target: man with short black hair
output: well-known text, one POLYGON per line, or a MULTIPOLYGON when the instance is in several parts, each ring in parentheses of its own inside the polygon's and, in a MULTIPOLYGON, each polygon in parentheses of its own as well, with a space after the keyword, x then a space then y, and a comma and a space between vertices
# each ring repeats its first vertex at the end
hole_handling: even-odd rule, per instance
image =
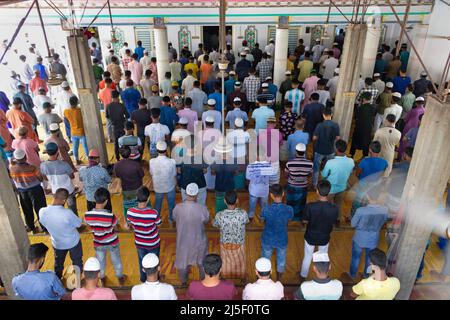
POLYGON ((254 110, 256 105, 257 97, 261 84, 261 79, 255 76, 256 72, 255 68, 250 68, 249 70, 249 74, 243 81, 242 91, 247 94, 246 95, 247 101, 247 106, 250 110, 254 110))
POLYGON ((301 109, 302 102, 305 98, 305 92, 299 89, 299 83, 295 78, 292 82, 291 88, 285 94, 284 99, 288 101, 292 102, 293 108, 293 112, 299 115, 302 114, 302 107, 301 109))
POLYGON ((141 154, 143 155, 145 148, 145 127, 151 124, 152 122, 151 116, 151 112, 148 108, 148 102, 146 98, 141 98, 139 102, 139 109, 134 111, 131 115, 130 119, 137 127, 137 136, 140 140, 142 147, 141 154))
POLYGON ((159 282, 161 266, 159 258, 156 254, 152 253, 147 253, 144 257, 142 261, 142 268, 146 275, 146 281, 145 283, 133 286, 131 293, 131 300, 177 300, 177 296, 174 289, 172 285, 165 283, 159 282))
POLYGON ((117 162, 119 160, 119 148, 118 141, 120 137, 124 135, 124 124, 130 116, 128 111, 123 104, 119 102, 120 95, 118 91, 114 90, 111 94, 112 100, 111 104, 107 106, 105 114, 106 118, 110 120, 112 126, 112 130, 114 138, 114 150, 117 162))
POLYGON ((374 103, 376 98, 378 97, 379 93, 378 89, 373 85, 373 79, 369 77, 367 77, 364 82, 365 84, 364 88, 360 90, 357 97, 355 101, 356 101, 357 105, 362 103, 363 94, 368 91, 371 95, 370 94, 370 99, 368 103, 372 104, 374 103))
POLYGON ((255 130, 258 135, 260 129, 267 129, 267 122, 268 118, 273 117, 275 117, 275 113, 274 110, 268 107, 268 103, 267 99, 263 96, 264 97, 258 97, 258 101, 259 107, 252 111, 252 117, 255 121, 255 130))
POLYGON ((356 300, 393 300, 400 289, 400 281, 394 277, 388 277, 386 273, 387 263, 387 258, 385 253, 377 248, 369 252, 369 258, 372 275, 366 279, 361 280, 358 284, 352 287, 353 294, 351 295, 356 296, 356 300))
POLYGON ((310 135, 308 136, 312 138, 315 130, 318 124, 324 121, 323 114, 323 110, 325 109, 325 105, 319 102, 320 97, 318 92, 313 92, 310 97, 310 103, 306 104, 303 110, 302 116, 305 120, 305 130, 310 135))
POLYGON ((361 105, 356 108, 355 113, 355 127, 353 132, 352 141, 352 145, 350 151, 352 158, 355 156, 356 150, 362 150, 364 158, 368 155, 369 151, 369 145, 371 141, 374 121, 376 113, 376 110, 374 105, 370 103, 372 93, 368 92, 364 92, 361 96, 361 105))
POLYGON ((27 259, 28 261, 28 266, 26 272, 14 276, 12 280, 12 285, 15 295, 25 300, 59 300, 65 295, 66 291, 60 280, 53 271, 40 271, 44 264, 48 248, 44 243, 36 243, 29 246, 27 259))
POLYGON ((250 283, 246 285, 243 291, 242 296, 242 300, 280 300, 284 298, 284 290, 283 286, 280 281, 274 282, 271 278, 272 268, 270 259, 262 257, 255 261, 255 270, 258 280, 254 283, 250 283))
POLYGON ((122 92, 120 95, 123 102, 129 114, 131 115, 133 111, 137 110, 139 107, 139 102, 141 98, 141 94, 140 93, 134 86, 135 85, 133 81, 133 80, 130 79, 126 81, 126 87, 122 92))
POLYGON ((171 104, 171 100, 169 96, 164 96, 162 100, 162 104, 160 108, 160 123, 168 127, 171 135, 175 129, 175 126, 179 119, 176 108, 172 107, 171 108, 170 102, 171 104))
POLYGON ((70 108, 65 110, 64 111, 64 116, 68 121, 70 123, 71 137, 73 144, 73 155, 76 161, 77 165, 81 164, 79 157, 79 147, 80 141, 86 156, 88 153, 88 147, 85 132, 82 112, 80 107, 78 107, 79 99, 75 96, 71 96, 69 99, 70 108))
POLYGON ((315 276, 313 280, 304 282, 300 285, 300 287, 294 294, 295 300, 339 300, 343 292, 343 286, 340 280, 331 280, 328 274, 331 268, 330 260, 327 253, 314 252, 313 257, 313 269, 315 276))
POLYGON ((191 300, 232 300, 237 295, 237 291, 232 281, 221 280, 220 277, 222 266, 222 260, 218 254, 207 254, 203 261, 203 267, 205 274, 205 278, 201 281, 195 281, 191 282, 186 294, 191 300))

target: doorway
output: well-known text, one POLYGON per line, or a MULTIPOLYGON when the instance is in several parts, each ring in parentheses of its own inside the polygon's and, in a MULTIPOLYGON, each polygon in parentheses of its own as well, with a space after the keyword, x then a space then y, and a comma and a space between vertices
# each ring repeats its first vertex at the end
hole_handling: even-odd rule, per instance
MULTIPOLYGON (((210 49, 210 50, 214 48, 218 49, 219 47, 219 26, 203 26, 203 44, 205 49, 210 49)), ((226 42, 230 42, 231 43, 232 35, 232 26, 226 26, 226 42)))

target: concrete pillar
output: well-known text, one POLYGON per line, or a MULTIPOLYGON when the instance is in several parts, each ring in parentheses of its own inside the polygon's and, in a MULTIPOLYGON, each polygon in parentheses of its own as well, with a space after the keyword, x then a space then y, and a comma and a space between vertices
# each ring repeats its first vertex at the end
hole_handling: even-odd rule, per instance
POLYGON ((91 57, 89 51, 87 41, 81 34, 67 37, 70 58, 73 72, 83 117, 85 133, 89 149, 97 149, 100 154, 100 159, 102 164, 107 165, 108 161, 105 139, 97 95, 96 86, 93 73, 91 57))
POLYGON ((380 27, 373 25, 375 26, 368 27, 367 32, 365 44, 364 46, 363 61, 361 68, 361 74, 363 78, 372 77, 375 64, 376 56, 378 51, 378 47, 380 39, 381 31, 380 27))
POLYGON ((356 90, 358 84, 362 61, 367 31, 367 25, 363 24, 349 24, 346 30, 346 34, 344 42, 339 75, 339 79, 335 101, 334 112, 334 120, 340 125, 340 135, 342 139, 348 141, 352 122, 354 105, 357 93, 356 90))
POLYGON ((158 82, 161 83, 165 78, 164 76, 166 72, 170 71, 169 67, 168 48, 168 40, 167 29, 165 25, 155 25, 154 29, 154 33, 155 47, 157 63, 158 77, 158 82))
MULTIPOLYGON (((415 24, 412 31, 413 33, 413 43, 421 57, 423 56, 428 30, 429 24, 415 24)), ((407 72, 408 76, 410 76, 413 81, 419 78, 422 71, 424 71, 422 66, 414 50, 410 50, 410 55, 407 68, 407 72)))
MULTIPOLYGON (((274 74, 273 81, 275 85, 279 88, 282 82, 284 81, 287 64, 288 46, 289 30, 288 26, 284 26, 278 25, 276 30, 274 62, 274 74)), ((278 91, 276 99, 278 102, 281 101, 281 96, 278 91)))
POLYGON ((12 278, 15 274, 25 272, 27 265, 27 253, 29 246, 29 240, 24 225, 19 207, 17 198, 13 190, 9 176, 4 161, 0 159, 0 179, 1 183, 0 194, 0 240, 1 244, 0 255, 0 276, 4 284, 7 295, 13 298, 15 295, 11 285, 12 278))
POLYGON ((427 99, 426 111, 419 131, 411 164, 402 197, 402 202, 405 208, 405 220, 399 240, 399 245, 396 251, 396 262, 394 274, 401 281, 401 288, 396 298, 403 300, 409 299, 424 251, 431 232, 447 226, 440 226, 435 209, 442 199, 450 174, 450 145, 447 140, 450 135, 450 102, 443 102, 430 95, 427 99))

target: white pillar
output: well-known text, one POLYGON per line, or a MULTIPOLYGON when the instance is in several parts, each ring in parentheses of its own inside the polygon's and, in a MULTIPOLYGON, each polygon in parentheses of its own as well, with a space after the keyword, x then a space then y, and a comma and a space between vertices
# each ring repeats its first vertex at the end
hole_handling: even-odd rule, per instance
MULTIPOLYGON (((288 27, 281 28, 279 25, 276 30, 275 48, 274 67, 274 74, 273 81, 275 85, 279 88, 281 84, 285 78, 285 74, 287 65, 288 45, 289 30, 288 27)), ((281 100, 281 96, 279 92, 277 92, 277 96, 276 100, 279 101, 281 100)))
POLYGON ((156 53, 157 65, 158 78, 158 82, 160 83, 165 79, 164 74, 169 71, 168 50, 168 40, 167 31, 166 27, 156 27, 155 25, 154 31, 155 49, 156 53))
POLYGON ((372 77, 375 64, 376 56, 378 51, 378 47, 381 33, 380 27, 376 26, 368 27, 364 49, 362 66, 361 67, 361 74, 363 79, 367 77, 372 77))
MULTIPOLYGON (((423 56, 425 45, 426 39, 428 32, 429 24, 417 24, 413 26, 412 34, 413 42, 415 47, 420 55, 423 56)), ((410 50, 410 55, 408 63, 407 72, 408 76, 410 76, 413 81, 419 78, 420 72, 424 71, 422 66, 414 50, 410 50)))

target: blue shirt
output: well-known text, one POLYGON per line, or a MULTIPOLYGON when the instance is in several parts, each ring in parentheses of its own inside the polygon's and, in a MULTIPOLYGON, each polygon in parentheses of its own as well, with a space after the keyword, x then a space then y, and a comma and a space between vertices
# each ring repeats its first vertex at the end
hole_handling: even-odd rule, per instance
POLYGON ((369 204, 367 206, 358 208, 355 213, 351 221, 351 225, 356 229, 353 237, 353 241, 360 247, 365 248, 375 248, 378 246, 380 229, 384 225, 387 220, 388 216, 388 208, 383 206, 369 204))
POLYGON ((236 118, 241 118, 244 122, 248 122, 248 117, 247 113, 243 111, 239 108, 235 108, 227 113, 225 120, 229 122, 229 125, 230 129, 234 129, 235 128, 235 124, 234 123, 236 118))
POLYGON ((263 232, 261 236, 261 240, 264 245, 276 247, 283 248, 287 247, 288 241, 288 222, 292 219, 294 215, 293 208, 283 203, 274 203, 264 208, 261 213, 261 219, 265 220, 265 224, 263 232))
POLYGON ((0 137, 0 158, 5 159, 3 160, 7 160, 7 156, 4 150, 3 146, 5 143, 5 142, 1 136, 0 137))
POLYGON ((306 145, 308 144, 309 138, 309 134, 306 132, 298 130, 296 130, 293 134, 289 135, 287 141, 287 146, 289 154, 289 160, 295 159, 296 155, 296 150, 295 148, 298 143, 302 143, 306 145))
POLYGON ((83 183, 85 193, 86 197, 86 201, 95 202, 94 195, 97 189, 102 188, 108 189, 108 185, 111 181, 111 177, 108 173, 107 170, 99 165, 95 165, 97 166, 87 167, 81 168, 79 172, 80 179, 83 183))
POLYGON ((404 95, 407 87, 411 82, 411 78, 408 76, 405 77, 397 76, 392 80, 393 86, 393 92, 398 92, 404 95))
POLYGON ((133 111, 137 110, 139 107, 138 103, 141 98, 141 94, 140 93, 137 89, 133 88, 126 88, 121 94, 121 98, 129 114, 131 115, 133 111))
POLYGON ((269 83, 269 85, 268 89, 271 94, 275 97, 277 96, 278 87, 274 84, 273 83, 269 83))
POLYGON ((12 286, 16 295, 25 300, 60 300, 62 296, 67 292, 54 272, 50 271, 41 272, 38 270, 34 271, 28 271, 22 274, 16 275, 12 280, 12 286))
POLYGON ((255 119, 255 129, 258 134, 259 130, 260 129, 266 129, 267 127, 267 118, 271 117, 275 117, 275 113, 273 109, 271 109, 266 106, 260 106, 260 107, 254 110, 252 114, 252 118, 255 119))
POLYGON ((144 50, 146 49, 140 46, 139 46, 135 48, 134 53, 138 55, 138 60, 136 61, 140 61, 140 59, 144 57, 144 50))
POLYGON ((369 179, 372 181, 376 181, 383 174, 385 170, 388 166, 388 164, 386 160, 380 157, 364 157, 366 158, 362 159, 358 166, 362 171, 359 176, 360 181, 361 180, 370 177, 369 179))
POLYGON ((380 73, 381 76, 385 71, 386 67, 386 62, 382 59, 377 60, 375 61, 374 72, 375 73, 380 73))
POLYGON ((169 129, 171 134, 173 132, 175 128, 175 124, 178 122, 179 118, 176 112, 176 109, 168 106, 161 106, 160 111, 161 109, 160 123, 166 125, 169 129))
POLYGON ((81 227, 82 220, 74 214, 72 210, 64 208, 63 206, 56 205, 52 205, 40 209, 39 214, 39 221, 48 231, 50 235, 53 248, 60 250, 67 250, 75 247, 81 239, 77 228, 81 227))
POLYGON ((331 186, 330 194, 335 194, 346 190, 347 186, 347 182, 353 170, 354 166, 354 160, 345 156, 335 156, 335 158, 327 161, 325 166, 322 172, 322 177, 330 182, 331 186))
POLYGON ((236 81, 234 78, 229 78, 231 79, 226 80, 224 84, 225 92, 225 93, 227 96, 233 92, 234 90, 234 85, 236 81))
POLYGON ((208 99, 214 99, 216 101, 215 110, 220 111, 222 110, 222 94, 217 92, 216 92, 209 94, 208 99))

